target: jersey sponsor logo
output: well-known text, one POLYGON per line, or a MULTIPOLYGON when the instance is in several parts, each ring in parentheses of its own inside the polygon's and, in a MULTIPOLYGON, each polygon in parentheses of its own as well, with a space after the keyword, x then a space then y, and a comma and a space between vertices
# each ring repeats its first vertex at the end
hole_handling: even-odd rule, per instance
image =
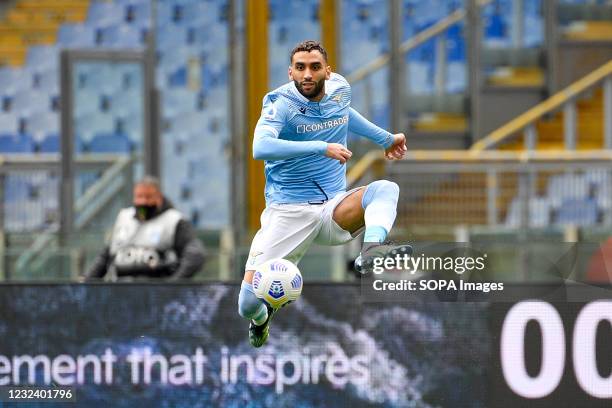
POLYGON ((298 125, 296 129, 296 133, 305 133, 324 130, 329 129, 346 124, 347 124, 349 119, 348 115, 344 115, 346 116, 336 119, 334 119, 319 123, 303 125, 298 125))

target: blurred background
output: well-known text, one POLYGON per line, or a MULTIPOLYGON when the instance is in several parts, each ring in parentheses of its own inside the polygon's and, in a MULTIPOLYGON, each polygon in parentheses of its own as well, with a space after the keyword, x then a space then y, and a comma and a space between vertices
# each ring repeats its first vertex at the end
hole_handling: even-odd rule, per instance
MULTIPOLYGON (((392 239, 410 242, 466 242, 485 245, 493 267, 488 278, 522 282, 547 280, 550 276, 536 263, 546 254, 566 253, 566 248, 578 248, 573 256, 582 263, 564 277, 579 281, 610 282, 607 265, 612 259, 612 163, 612 2, 608 0, 291 0, 113 0, 0 0, 0 279, 4 281, 71 281, 84 271, 101 248, 120 208, 130 205, 133 182, 146 173, 160 176, 165 195, 192 221, 211 255, 196 280, 238 281, 264 205, 263 163, 251 160, 252 133, 264 93, 286 82, 290 50, 303 39, 319 39, 328 50, 331 67, 352 83, 354 107, 372 121, 390 131, 407 133, 409 151, 404 161, 386 164, 376 146, 350 135, 349 148, 355 153, 348 166, 349 188, 383 177, 397 182, 402 190, 392 239)), ((308 281, 353 281, 346 264, 359 253, 360 241, 343 247, 313 247, 299 266, 308 281)))

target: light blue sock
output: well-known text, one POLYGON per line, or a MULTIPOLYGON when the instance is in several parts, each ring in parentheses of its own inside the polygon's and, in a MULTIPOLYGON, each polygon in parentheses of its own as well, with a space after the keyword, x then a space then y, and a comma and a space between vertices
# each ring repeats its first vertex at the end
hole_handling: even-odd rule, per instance
POLYGON ((363 242, 372 243, 381 243, 385 240, 388 233, 383 227, 377 226, 366 227, 364 234, 363 242))
POLYGON ((365 227, 364 242, 371 242, 382 243, 391 229, 396 217, 397 211, 397 204, 399 196, 399 187, 396 183, 385 180, 378 180, 368 185, 362 199, 362 206, 365 210, 365 227))
POLYGON ((264 323, 268 317, 267 308, 265 305, 254 293, 252 285, 244 281, 242 281, 240 293, 239 292, 238 305, 239 313, 242 317, 253 320, 256 325, 260 325, 264 323))

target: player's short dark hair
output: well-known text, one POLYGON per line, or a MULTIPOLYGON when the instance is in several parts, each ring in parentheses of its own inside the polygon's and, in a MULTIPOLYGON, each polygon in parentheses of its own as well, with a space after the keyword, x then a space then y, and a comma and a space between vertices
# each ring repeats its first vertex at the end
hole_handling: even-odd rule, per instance
POLYGON ((310 52, 316 50, 320 52, 323 56, 324 59, 327 63, 327 53, 323 46, 317 41, 311 40, 307 40, 300 43, 291 51, 290 58, 290 65, 293 61, 293 56, 298 52, 303 52, 301 51, 310 52))

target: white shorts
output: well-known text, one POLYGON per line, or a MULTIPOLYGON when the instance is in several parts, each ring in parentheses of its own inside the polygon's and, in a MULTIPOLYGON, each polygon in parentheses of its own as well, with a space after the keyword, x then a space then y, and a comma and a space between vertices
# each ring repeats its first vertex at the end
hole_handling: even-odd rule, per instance
POLYGON ((337 205, 346 197, 358 190, 358 188, 337 195, 332 199, 322 204, 271 204, 264 209, 261 216, 261 227, 253 239, 248 258, 244 270, 251 270, 263 262, 276 258, 283 258, 291 261, 297 265, 313 242, 322 245, 339 245, 349 242, 359 234, 361 230, 353 234, 341 228, 333 219, 333 212, 337 205))

